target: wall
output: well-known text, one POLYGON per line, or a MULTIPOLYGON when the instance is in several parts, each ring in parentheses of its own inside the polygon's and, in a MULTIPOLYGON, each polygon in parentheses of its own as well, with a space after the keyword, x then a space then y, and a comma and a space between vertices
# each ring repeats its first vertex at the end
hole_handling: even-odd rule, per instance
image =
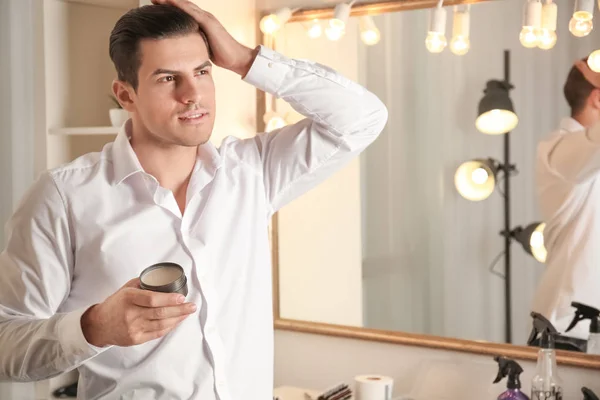
MULTIPOLYGON (((394 379, 394 396, 409 395, 416 400, 471 400, 494 399, 506 389, 506 379, 502 384, 492 385, 497 373, 497 366, 491 357, 472 354, 396 345, 283 331, 277 331, 275 353, 275 386, 292 386, 316 390, 323 390, 341 382, 351 383, 355 375, 372 374, 388 375, 394 379)), ((580 388, 585 385, 600 395, 600 371, 559 366, 559 376, 563 381, 564 399, 573 400, 582 399, 580 388)), ((535 363, 522 361, 521 365, 525 371, 521 376, 522 390, 529 395, 531 379, 535 373, 535 363)))

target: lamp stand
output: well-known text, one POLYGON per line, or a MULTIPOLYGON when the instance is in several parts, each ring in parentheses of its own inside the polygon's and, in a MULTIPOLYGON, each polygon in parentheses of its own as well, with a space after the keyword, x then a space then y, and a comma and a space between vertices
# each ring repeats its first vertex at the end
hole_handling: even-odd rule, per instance
MULTIPOLYGON (((510 188, 510 178, 514 166, 510 164, 510 137, 511 131, 504 134, 503 164, 501 167, 504 173, 503 191, 504 193, 504 230, 500 233, 504 238, 505 254, 504 252, 505 276, 504 286, 505 292, 505 337, 506 343, 512 343, 512 331, 511 288, 511 244, 512 240, 510 210, 511 195, 510 188)), ((504 50, 504 80, 510 89, 510 50, 504 50)))

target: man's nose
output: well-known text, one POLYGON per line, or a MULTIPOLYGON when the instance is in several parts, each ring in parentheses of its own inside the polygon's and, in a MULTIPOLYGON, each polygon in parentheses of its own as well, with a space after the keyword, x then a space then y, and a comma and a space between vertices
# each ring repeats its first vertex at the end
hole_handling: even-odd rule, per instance
POLYGON ((202 95, 199 83, 195 80, 186 80, 183 84, 181 88, 181 98, 182 102, 187 104, 190 103, 198 103, 202 99, 202 95))

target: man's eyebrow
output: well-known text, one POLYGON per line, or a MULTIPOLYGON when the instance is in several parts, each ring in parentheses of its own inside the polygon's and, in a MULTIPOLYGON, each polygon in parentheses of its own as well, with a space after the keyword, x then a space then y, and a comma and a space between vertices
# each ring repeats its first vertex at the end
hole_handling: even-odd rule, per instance
MULTIPOLYGON (((154 76, 156 75, 165 74, 174 75, 179 73, 179 71, 165 69, 159 68, 154 71, 152 75, 154 76)), ((198 71, 204 69, 204 68, 212 66, 212 64, 210 60, 208 60, 203 63, 194 69, 194 71, 198 71)))

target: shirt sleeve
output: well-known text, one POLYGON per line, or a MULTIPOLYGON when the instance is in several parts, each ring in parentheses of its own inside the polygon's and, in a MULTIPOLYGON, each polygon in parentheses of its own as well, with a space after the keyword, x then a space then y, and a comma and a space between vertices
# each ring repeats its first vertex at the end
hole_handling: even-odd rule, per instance
POLYGON ((0 255, 0 352, 0 380, 29 381, 47 379, 73 369, 103 350, 87 343, 82 331, 80 320, 85 308, 64 314, 56 311, 68 295, 73 274, 73 254, 67 212, 55 181, 47 172, 41 176, 26 194, 6 226, 6 248, 0 255))
POLYGON ((559 135, 549 142, 542 145, 540 149, 542 153, 547 155, 547 162, 550 169, 564 179, 575 184, 581 183, 600 172, 600 122, 584 130, 559 135))
POLYGON ((387 110, 383 103, 372 93, 328 67, 311 61, 291 59, 261 45, 258 53, 249 71, 244 78, 246 82, 289 103, 291 107, 306 118, 294 124, 266 133, 260 133, 253 140, 258 148, 267 201, 273 213, 281 207, 312 188, 343 167, 377 138, 387 122, 387 110))

